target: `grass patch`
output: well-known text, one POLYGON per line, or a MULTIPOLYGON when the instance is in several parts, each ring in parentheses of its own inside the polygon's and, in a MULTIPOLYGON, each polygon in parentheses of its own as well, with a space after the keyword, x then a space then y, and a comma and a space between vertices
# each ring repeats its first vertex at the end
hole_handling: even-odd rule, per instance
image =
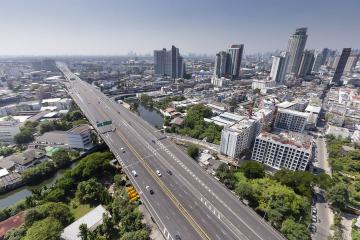
POLYGON ((87 213, 93 209, 94 208, 89 205, 91 204, 81 204, 76 200, 78 199, 73 199, 75 200, 72 200, 69 207, 72 214, 74 215, 75 219, 76 220, 83 216, 87 213))

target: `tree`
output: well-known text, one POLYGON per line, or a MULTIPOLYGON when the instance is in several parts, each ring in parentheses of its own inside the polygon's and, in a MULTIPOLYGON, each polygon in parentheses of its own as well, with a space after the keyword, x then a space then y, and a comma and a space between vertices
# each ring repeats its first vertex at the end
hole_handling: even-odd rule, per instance
POLYGON ((69 208, 66 204, 62 203, 48 202, 37 207, 36 209, 44 218, 47 217, 52 217, 61 223, 63 227, 67 226, 68 225, 74 220, 69 208))
POLYGON ((149 234, 148 230, 144 229, 142 229, 140 230, 131 232, 127 232, 119 239, 122 240, 148 240, 149 238, 149 234))
POLYGON ((306 226, 304 224, 300 224, 296 223, 293 219, 289 218, 290 219, 286 219, 282 224, 281 228, 281 232, 285 235, 287 239, 292 240, 309 240, 310 238, 309 233, 306 226))
POLYGON ((79 233, 78 237, 82 238, 80 239, 83 240, 88 240, 89 231, 87 225, 83 223, 83 225, 82 223, 79 227, 79 233))
POLYGON ((63 227, 60 222, 56 219, 52 217, 49 217, 42 220, 35 222, 28 230, 25 237, 22 239, 27 240, 40 240, 38 239, 47 240, 58 240, 60 237, 63 227))
POLYGON ((76 194, 81 203, 86 203, 97 204, 101 201, 105 191, 104 187, 93 178, 90 179, 79 183, 77 188, 77 192, 76 194))
POLYGON ((17 134, 14 136, 14 140, 16 144, 26 144, 32 142, 34 139, 32 132, 26 129, 22 131, 21 131, 17 134))
POLYGON ((342 183, 338 183, 329 189, 327 193, 327 199, 332 205, 333 206, 340 209, 344 208, 347 203, 348 203, 349 199, 349 193, 346 185, 342 183))
MULTIPOLYGON (((312 187, 316 182, 316 177, 312 174, 308 172, 300 171, 280 170, 281 171, 277 171, 274 175, 274 179, 289 187, 291 187, 296 193, 307 197, 310 199, 312 195, 312 187)), ((319 178, 323 178, 321 175, 319 178)))
POLYGON ((253 202, 255 201, 254 196, 254 190, 250 182, 245 181, 237 184, 237 186, 235 190, 236 194, 242 199, 245 199, 251 202, 253 202))
POLYGON ((59 149, 61 150, 56 151, 51 157, 54 162, 60 167, 62 167, 68 164, 71 160, 69 156, 68 152, 63 149, 59 149))
POLYGON ((216 175, 223 184, 225 184, 226 187, 232 190, 235 188, 235 183, 236 185, 237 180, 234 174, 234 170, 224 163, 223 163, 217 168, 216 173, 216 175))
POLYGON ((194 159, 199 155, 199 149, 198 147, 194 145, 190 145, 187 150, 188 155, 194 159))
POLYGON ((255 161, 245 161, 240 167, 240 171, 244 172, 245 177, 249 179, 263 178, 265 175, 264 166, 261 164, 255 161))
POLYGON ((7 231, 4 237, 4 240, 19 240, 23 238, 25 236, 26 232, 26 228, 25 229, 24 225, 23 225, 18 228, 14 228, 7 231))

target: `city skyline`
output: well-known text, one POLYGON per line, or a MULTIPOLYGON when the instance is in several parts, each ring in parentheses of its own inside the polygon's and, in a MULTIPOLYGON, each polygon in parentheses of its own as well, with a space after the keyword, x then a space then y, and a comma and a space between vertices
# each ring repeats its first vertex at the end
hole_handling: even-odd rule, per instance
POLYGON ((173 6, 167 6, 165 1, 161 0, 153 1, 100 1, 95 0, 74 2, 66 1, 56 1, 46 2, 38 0, 28 1, 17 0, 0 3, 0 7, 3 11, 1 18, 0 28, 4 34, 0 40, 0 55, 126 55, 131 51, 141 54, 152 54, 153 50, 172 45, 179 47, 185 56, 189 53, 214 55, 226 46, 239 42, 244 44, 244 54, 248 54, 286 49, 288 40, 296 28, 308 27, 308 35, 306 48, 319 50, 325 47, 341 50, 346 47, 359 48, 360 34, 357 30, 356 21, 356 12, 360 5, 359 1, 349 0, 340 2, 333 0, 325 2, 317 1, 294 1, 276 0, 271 2, 262 0, 251 1, 208 1, 186 2, 173 6))

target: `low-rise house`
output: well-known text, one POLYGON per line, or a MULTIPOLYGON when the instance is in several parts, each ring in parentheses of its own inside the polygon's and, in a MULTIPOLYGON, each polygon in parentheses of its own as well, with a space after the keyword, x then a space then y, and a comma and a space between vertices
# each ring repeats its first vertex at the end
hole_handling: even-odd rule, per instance
POLYGON ((4 239, 5 236, 8 231, 12 229, 20 227, 25 221, 26 212, 24 211, 23 211, 1 222, 0 223, 0 240, 4 239))
POLYGON ((100 205, 95 208, 74 222, 65 228, 62 233, 60 239, 63 240, 79 240, 81 239, 79 235, 80 231, 79 229, 80 225, 85 224, 86 224, 87 227, 91 232, 95 230, 98 226, 102 224, 103 220, 103 215, 106 214, 110 216, 110 215, 105 208, 101 205, 100 205))
POLYGON ((15 166, 15 168, 18 172, 22 172, 28 168, 38 164, 47 160, 47 155, 46 157, 45 152, 39 149, 28 149, 23 152, 13 154, 3 159, 7 160, 5 161, 13 162, 15 166))

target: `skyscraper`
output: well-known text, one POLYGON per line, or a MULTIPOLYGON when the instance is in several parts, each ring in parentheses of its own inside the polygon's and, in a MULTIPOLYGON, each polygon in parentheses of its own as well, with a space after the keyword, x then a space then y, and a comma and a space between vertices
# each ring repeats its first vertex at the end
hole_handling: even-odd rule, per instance
POLYGON ((239 44, 237 45, 233 45, 232 44, 230 48, 228 48, 228 52, 222 51, 220 51, 217 55, 216 53, 214 74, 218 77, 227 77, 232 79, 236 79, 240 77, 240 68, 242 57, 244 45, 243 44, 239 44))
POLYGON ((332 83, 334 83, 338 85, 341 85, 341 78, 345 67, 348 59, 350 55, 351 51, 351 48, 343 48, 342 53, 339 59, 339 61, 336 68, 332 81, 332 83))
POLYGON ((235 45, 231 45, 229 49, 228 47, 228 52, 230 56, 230 62, 231 60, 230 66, 231 79, 236 79, 240 77, 240 67, 242 59, 244 45, 242 44, 233 44, 235 45))
POLYGON ((312 70, 314 72, 319 72, 321 66, 324 65, 327 59, 329 54, 329 50, 328 48, 324 48, 324 49, 316 54, 313 67, 312 70))
POLYGON ((226 77, 230 75, 230 58, 229 54, 224 51, 220 51, 216 56, 215 65, 215 69, 214 74, 219 77, 226 77))
POLYGON ((182 78, 184 73, 184 64, 182 56, 179 53, 179 49, 172 45, 171 50, 167 51, 165 48, 161 50, 155 50, 154 53, 154 66, 155 74, 165 75, 169 76, 173 78, 182 78))
POLYGON ((355 67, 357 62, 358 62, 359 58, 359 55, 357 54, 351 54, 349 57, 345 66, 344 72, 347 73, 348 73, 352 72, 355 67))
POLYGON ((311 72, 312 67, 314 63, 314 51, 312 50, 305 50, 302 55, 302 56, 301 62, 298 74, 299 76, 303 77, 310 74, 311 72))
POLYGON ((288 40, 287 52, 289 52, 289 60, 287 69, 287 73, 296 75, 298 72, 300 67, 302 56, 302 54, 304 50, 307 38, 307 28, 298 28, 292 36, 291 34, 289 41, 288 40))
POLYGON ((283 84, 285 78, 288 61, 288 54, 287 52, 283 52, 278 56, 273 56, 272 67, 271 66, 270 78, 273 80, 275 80, 276 84, 283 84))

